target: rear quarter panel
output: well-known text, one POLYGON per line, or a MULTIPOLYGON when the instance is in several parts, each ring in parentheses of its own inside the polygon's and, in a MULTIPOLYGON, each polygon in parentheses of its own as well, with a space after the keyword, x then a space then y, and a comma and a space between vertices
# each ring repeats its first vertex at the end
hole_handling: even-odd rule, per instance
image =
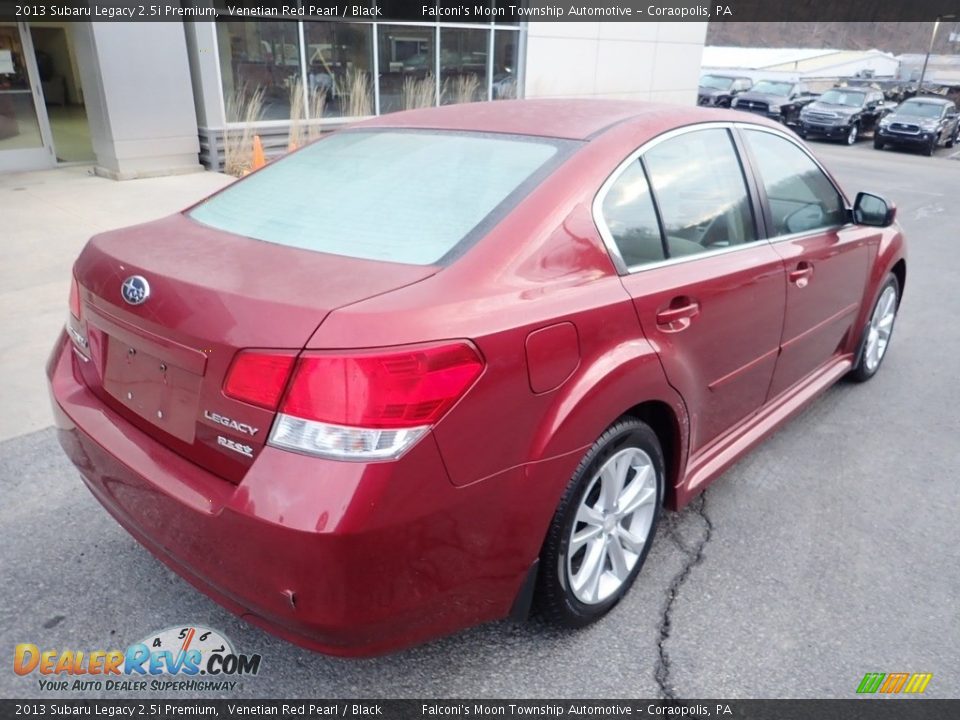
MULTIPOLYGON (((620 161, 658 129, 619 126, 578 151, 486 236, 459 259, 433 277, 403 289, 332 312, 307 345, 311 348, 371 347, 466 337, 475 343, 487 362, 486 371, 464 398, 434 429, 452 483, 459 486, 473 484, 504 470, 573 452, 582 454, 611 423, 636 404, 653 399, 668 404, 685 428, 683 402, 666 382, 656 353, 644 338, 630 298, 623 287, 594 224, 590 208, 597 189, 620 161), (576 326, 579 358, 573 373, 558 387, 541 393, 531 389, 524 344, 531 332, 566 321, 576 326)), ((555 496, 559 496, 569 477, 556 478, 555 496)))

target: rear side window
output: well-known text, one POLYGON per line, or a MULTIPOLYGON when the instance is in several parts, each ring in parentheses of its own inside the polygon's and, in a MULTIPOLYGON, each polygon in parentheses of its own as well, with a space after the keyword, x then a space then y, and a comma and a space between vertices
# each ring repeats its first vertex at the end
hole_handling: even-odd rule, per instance
POLYGON ((610 187, 602 202, 602 216, 627 268, 666 259, 660 229, 649 188, 640 160, 634 160, 610 187))
POLYGON ((705 129, 682 134, 659 143, 647 151, 643 157, 660 213, 669 257, 680 257, 747 243, 757 239, 748 193, 742 169, 731 138, 726 129, 705 129))
POLYGON ((768 199, 773 222, 772 235, 786 235, 839 226, 846 222, 846 207, 843 198, 819 167, 804 151, 788 140, 766 132, 746 130, 744 134, 757 164, 768 199))
POLYGON ((435 264, 471 236, 483 232, 488 222, 495 221, 521 198, 526 187, 539 181, 559 159, 563 144, 548 139, 435 131, 350 131, 335 134, 270 165, 201 204, 189 213, 195 221, 221 230, 275 244, 364 259, 423 265, 435 264))

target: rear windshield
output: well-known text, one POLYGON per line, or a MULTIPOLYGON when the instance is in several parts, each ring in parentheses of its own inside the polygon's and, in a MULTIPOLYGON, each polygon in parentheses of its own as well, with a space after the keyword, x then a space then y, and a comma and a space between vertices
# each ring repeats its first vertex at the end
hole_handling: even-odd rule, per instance
POLYGON ((558 159, 562 144, 549 139, 473 133, 386 130, 338 132, 270 165, 192 209, 188 215, 198 222, 228 232, 281 245, 358 258, 422 265, 435 264, 515 204, 524 195, 525 184, 535 184, 558 159))

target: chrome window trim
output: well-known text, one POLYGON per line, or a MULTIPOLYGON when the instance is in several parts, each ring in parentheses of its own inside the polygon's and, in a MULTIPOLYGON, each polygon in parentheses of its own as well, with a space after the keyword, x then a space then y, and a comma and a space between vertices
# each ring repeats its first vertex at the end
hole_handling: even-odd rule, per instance
MULTIPOLYGON (((840 197, 846 210, 850 211, 849 202, 844 192, 836 184, 822 163, 788 131, 742 121, 710 121, 675 128, 650 139, 627 156, 606 179, 597 192, 592 203, 592 213, 594 222, 619 274, 626 275, 730 253, 754 247, 761 243, 774 244, 839 230, 854 225, 848 223, 817 228, 813 230, 758 239, 730 247, 706 251, 701 253, 631 266, 627 266, 602 213, 602 205, 610 189, 628 167, 650 149, 662 142, 692 132, 708 129, 726 129, 731 131, 750 130, 765 132, 787 140, 795 146, 815 164, 840 197)), ((741 165, 749 175, 748 165, 734 144, 734 150, 741 165)), ((754 208, 754 212, 762 212, 762 208, 754 208)), ((747 187, 748 197, 751 190, 747 187)), ((762 179, 754 178, 755 182, 762 179)))
MULTIPOLYGON (((729 247, 706 251, 701 253, 631 266, 627 266, 602 213, 602 205, 610 189, 631 164, 635 162, 647 151, 662 142, 695 131, 714 129, 734 130, 737 126, 756 127, 748 123, 736 123, 728 121, 711 121, 675 128, 650 139, 621 161, 600 187, 595 196, 591 208, 594 222, 619 274, 626 275, 729 253, 756 246, 761 243, 769 242, 764 238, 759 238, 753 241, 729 247)), ((735 144, 731 145, 742 168, 746 171, 744 160, 740 155, 735 144)), ((750 186, 744 185, 749 199, 750 195, 750 186)), ((754 214, 761 209, 754 207, 754 214)), ((650 186, 651 198, 654 191, 650 186)), ((750 182, 745 178, 745 184, 750 182)))

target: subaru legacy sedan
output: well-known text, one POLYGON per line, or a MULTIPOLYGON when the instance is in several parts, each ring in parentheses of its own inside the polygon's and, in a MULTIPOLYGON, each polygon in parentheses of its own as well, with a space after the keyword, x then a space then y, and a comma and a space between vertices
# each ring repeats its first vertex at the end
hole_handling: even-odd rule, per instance
POLYGON ((47 368, 61 444, 93 494, 125 529, 190 583, 251 623, 315 650, 345 656, 388 652, 483 622, 533 612, 567 627, 585 626, 606 614, 636 582, 663 512, 683 507, 744 453, 837 379, 871 379, 886 357, 906 277, 905 249, 893 205, 863 192, 852 201, 801 140, 772 121, 733 111, 608 101, 500 101, 391 114, 328 135, 169 218, 92 237, 76 262, 67 321, 47 368))

